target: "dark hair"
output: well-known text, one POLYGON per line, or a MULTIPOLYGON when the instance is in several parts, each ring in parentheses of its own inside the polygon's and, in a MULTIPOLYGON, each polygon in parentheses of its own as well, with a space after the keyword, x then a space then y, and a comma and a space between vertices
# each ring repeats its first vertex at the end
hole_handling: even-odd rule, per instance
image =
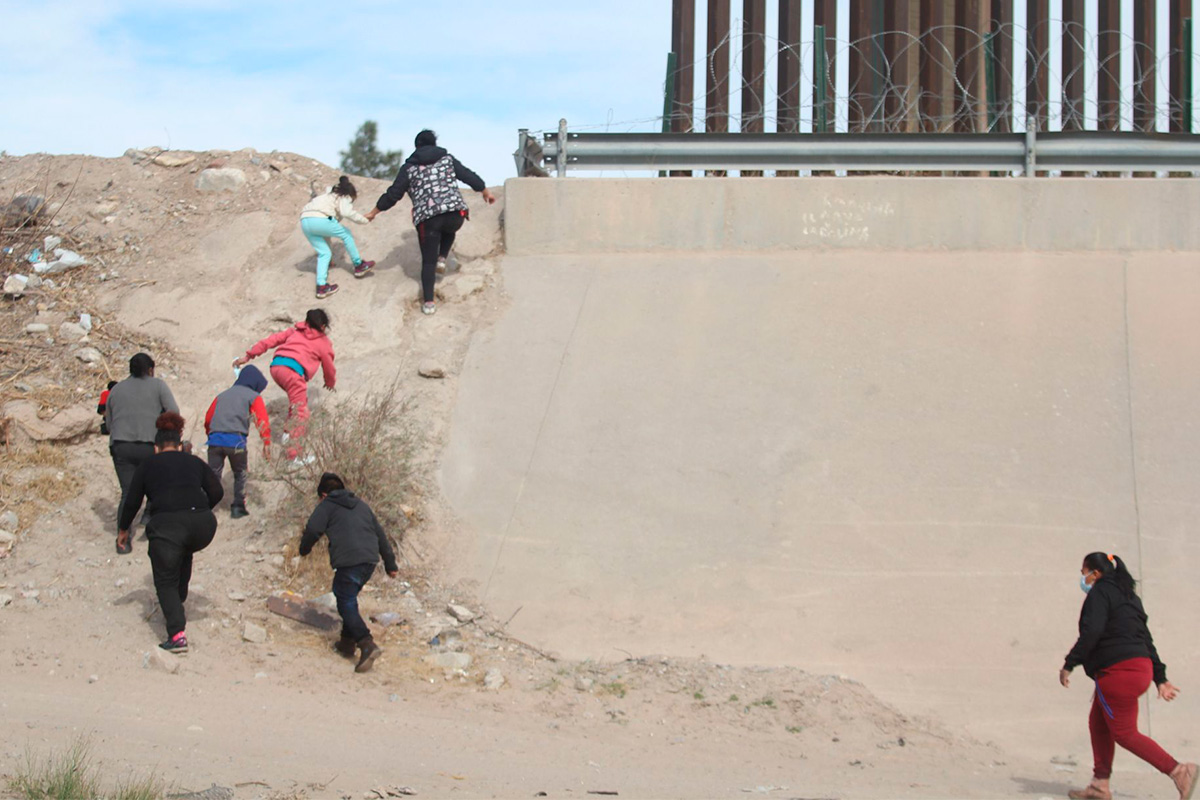
POLYGON ((107 389, 110 390, 117 384, 117 381, 113 380, 109 380, 107 384, 107 389))
POLYGON ((341 477, 331 472, 324 472, 321 477, 318 484, 317 491, 319 497, 326 495, 334 491, 346 489, 341 477))
POLYGON ((156 446, 162 446, 172 444, 181 444, 182 434, 185 424, 184 418, 178 413, 169 411, 160 414, 155 423, 157 430, 155 441, 156 446))
POLYGON ((416 136, 414 141, 415 147, 430 146, 435 146, 437 143, 437 135, 433 130, 426 129, 419 132, 416 136))
POLYGON ((1093 552, 1084 557, 1083 564, 1087 569, 1098 571, 1102 578, 1111 578, 1128 598, 1136 592, 1136 582, 1125 563, 1120 557, 1100 552, 1093 552))
POLYGON ((306 314, 305 321, 309 328, 324 332, 330 327, 330 319, 328 313, 322 309, 310 309, 306 314))
POLYGON ((129 363, 130 375, 134 377, 145 377, 155 366, 155 362, 151 356, 143 352, 139 352, 132 357, 129 363))
POLYGON ((336 195, 350 197, 352 200, 357 198, 357 193, 356 189, 347 176, 342 175, 337 184, 332 187, 332 192, 336 195))

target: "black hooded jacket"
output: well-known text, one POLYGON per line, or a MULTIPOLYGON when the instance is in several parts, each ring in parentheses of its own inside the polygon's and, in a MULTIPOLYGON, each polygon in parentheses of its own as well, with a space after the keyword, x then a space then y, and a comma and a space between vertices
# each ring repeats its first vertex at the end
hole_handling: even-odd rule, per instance
POLYGON ((347 490, 335 490, 327 495, 318 505, 307 522, 299 550, 301 556, 307 556, 322 535, 328 536, 330 563, 334 569, 377 563, 382 555, 387 572, 395 572, 398 568, 392 547, 380 524, 367 503, 347 490))
MULTIPOLYGON (((401 167, 393 184, 381 195, 376 204, 379 211, 387 211, 400 201, 409 190, 411 185, 410 165, 427 165, 432 164, 449 155, 446 149, 432 145, 426 145, 417 148, 401 167)), ((477 192, 483 191, 486 186, 483 179, 452 156, 455 178, 464 183, 477 192)))
POLYGON ((1159 658, 1147 624, 1148 617, 1139 597, 1134 592, 1127 597, 1115 581, 1109 577, 1102 577, 1093 584, 1083 603, 1079 623, 1079 639, 1065 658, 1064 669, 1070 670, 1082 664, 1086 674, 1093 679, 1104 669, 1122 661, 1135 658, 1149 658, 1153 666, 1153 678, 1156 685, 1166 682, 1166 666, 1159 658))

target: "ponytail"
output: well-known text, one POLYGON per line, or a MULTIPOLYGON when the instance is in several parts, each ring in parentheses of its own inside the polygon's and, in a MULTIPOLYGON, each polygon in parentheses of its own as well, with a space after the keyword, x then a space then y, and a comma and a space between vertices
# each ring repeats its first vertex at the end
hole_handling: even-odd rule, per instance
POLYGON ((357 198, 357 193, 356 189, 347 176, 342 175, 337 184, 332 187, 332 192, 336 195, 349 197, 353 200, 357 198))
POLYGON ((1124 561, 1118 556, 1101 552, 1088 553, 1082 564, 1089 569, 1099 572, 1102 578, 1111 578, 1126 597, 1134 596, 1136 590, 1136 582, 1124 561))

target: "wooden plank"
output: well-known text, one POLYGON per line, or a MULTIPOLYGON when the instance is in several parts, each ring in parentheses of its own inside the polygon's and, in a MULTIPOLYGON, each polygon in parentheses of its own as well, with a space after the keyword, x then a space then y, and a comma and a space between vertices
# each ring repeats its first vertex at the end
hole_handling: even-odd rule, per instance
POLYGON ((332 614, 326 609, 313 603, 294 593, 287 592, 269 597, 267 602, 268 610, 278 615, 327 631, 339 630, 342 622, 339 617, 332 614))

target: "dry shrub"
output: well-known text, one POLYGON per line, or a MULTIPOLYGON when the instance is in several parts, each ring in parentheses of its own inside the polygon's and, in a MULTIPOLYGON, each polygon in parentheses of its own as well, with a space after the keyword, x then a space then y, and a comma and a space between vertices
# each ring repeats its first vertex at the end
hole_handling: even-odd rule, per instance
POLYGON ((0 448, 0 511, 12 510, 18 515, 20 531, 29 529, 36 517, 59 506, 79 494, 84 486, 84 480, 79 473, 68 466, 67 449, 64 445, 39 444, 36 448, 26 450, 7 447, 0 448))
MULTIPOLYGON (((285 557, 298 554, 299 532, 318 501, 316 488, 322 472, 333 472, 340 476, 348 489, 368 503, 393 543, 399 557, 399 545, 409 521, 402 508, 411 500, 417 439, 409 418, 407 403, 399 399, 398 378, 385 388, 315 408, 300 445, 304 454, 313 456, 312 464, 293 465, 281 458, 272 465, 273 477, 284 484, 286 491, 275 515, 282 529, 297 531, 286 547, 285 557)), ((290 582, 327 586, 330 578, 327 555, 323 543, 311 555, 289 570, 290 582)))

